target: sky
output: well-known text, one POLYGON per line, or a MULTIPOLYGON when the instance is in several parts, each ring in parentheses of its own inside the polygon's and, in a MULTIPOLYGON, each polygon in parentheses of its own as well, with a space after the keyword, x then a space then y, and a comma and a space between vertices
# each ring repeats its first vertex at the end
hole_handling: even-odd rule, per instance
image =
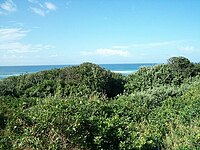
POLYGON ((91 62, 99 64, 134 63, 165 63, 168 58, 175 56, 185 56, 193 62, 200 62, 200 0, 0 0, 0 66, 33 65, 54 65, 77 64, 85 62, 91 62))

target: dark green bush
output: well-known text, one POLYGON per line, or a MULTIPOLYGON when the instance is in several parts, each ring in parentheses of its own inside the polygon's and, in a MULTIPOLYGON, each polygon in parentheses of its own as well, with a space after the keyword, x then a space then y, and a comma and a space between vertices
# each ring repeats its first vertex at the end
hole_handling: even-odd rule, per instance
POLYGON ((194 77, 200 73, 200 69, 198 69, 198 65, 196 64, 191 63, 187 58, 183 57, 173 57, 168 60, 168 64, 165 64, 157 65, 153 67, 146 67, 140 68, 137 72, 132 74, 127 77, 127 82, 125 85, 125 90, 127 93, 131 93, 135 91, 143 91, 148 89, 152 89, 152 88, 166 85, 167 86, 181 86, 184 82, 190 78, 194 77))
POLYGON ((117 74, 112 73, 93 64, 87 63, 78 66, 41 72, 17 77, 8 78, 0 82, 0 120, 0 149, 73 149, 110 150, 123 149, 144 150, 167 149, 179 150, 182 149, 199 149, 200 121, 199 115, 200 109, 200 79, 198 65, 194 64, 195 69, 188 64, 186 59, 178 58, 173 58, 169 64, 152 67, 142 68, 135 73, 127 77, 117 74), (177 64, 177 59, 181 61, 180 66, 184 66, 178 73, 173 69, 172 64, 177 64), (184 73, 189 69, 194 69, 194 73, 188 75, 184 73), (126 80, 128 81, 125 86, 126 92, 122 93, 124 89, 123 86, 126 80), (189 65, 185 69, 185 65, 189 65))
POLYGON ((50 96, 65 97, 71 95, 81 96, 97 94, 104 95, 108 97, 114 97, 118 94, 123 93, 124 87, 124 77, 120 74, 113 73, 100 67, 97 65, 89 63, 85 63, 78 66, 67 67, 63 69, 57 69, 35 73, 33 74, 23 75, 16 77, 11 77, 7 78, 0 82, 0 95, 3 96, 8 95, 18 97, 24 96, 29 97, 46 97, 50 96))

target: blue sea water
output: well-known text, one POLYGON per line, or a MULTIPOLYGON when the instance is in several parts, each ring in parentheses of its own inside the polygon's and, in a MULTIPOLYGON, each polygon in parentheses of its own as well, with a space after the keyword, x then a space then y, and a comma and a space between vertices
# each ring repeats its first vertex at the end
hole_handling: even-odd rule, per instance
MULTIPOLYGON (((40 66, 0 66, 0 79, 2 79, 11 76, 15 76, 25 74, 38 72, 40 71, 53 69, 58 68, 63 68, 69 66, 74 66, 72 65, 42 65, 40 66)), ((123 75, 127 75, 132 73, 138 70, 140 67, 145 66, 151 66, 156 65, 151 63, 147 64, 100 64, 100 66, 104 68, 113 71, 111 72, 122 73, 123 75)))

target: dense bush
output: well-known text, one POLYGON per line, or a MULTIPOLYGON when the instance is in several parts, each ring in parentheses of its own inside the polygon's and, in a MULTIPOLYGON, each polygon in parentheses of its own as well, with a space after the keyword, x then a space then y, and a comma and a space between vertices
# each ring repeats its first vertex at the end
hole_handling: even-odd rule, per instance
MULTIPOLYGON (((54 98, 36 99, 18 99, 20 104, 12 105, 12 102, 16 102, 16 98, 6 97, 0 97, 7 105, 7 107, 4 107, 2 115, 6 117, 6 122, 1 132, 1 145, 17 149, 96 149, 154 149, 158 148, 173 149, 179 149, 183 147, 187 149, 197 149, 199 145, 198 140, 198 135, 200 131, 198 124, 200 123, 198 114, 200 101, 200 85, 197 81, 193 89, 182 88, 184 94, 183 96, 178 96, 174 98, 167 96, 160 101, 156 101, 160 95, 164 95, 165 92, 158 89, 151 92, 149 91, 131 95, 122 95, 111 101, 103 101, 94 96, 89 99, 86 97, 70 97, 66 99, 54 98), (30 104, 28 107, 26 102, 29 100, 30 104), (189 92, 184 92, 187 89, 189 92)), ((188 84, 186 86, 192 87, 188 84)))
POLYGON ((154 87, 165 86, 163 85, 170 86, 179 86, 187 80, 192 77, 197 76, 200 72, 200 70, 197 64, 194 64, 190 62, 187 58, 181 57, 173 57, 168 60, 168 64, 163 64, 157 65, 153 67, 146 67, 140 68, 137 72, 132 74, 127 77, 127 82, 125 85, 125 89, 127 93, 131 93, 135 91, 138 91, 150 89, 154 87))
POLYGON ((45 97, 50 96, 65 97, 71 95, 81 96, 97 94, 104 95, 108 97, 113 97, 118 94, 123 92, 124 81, 124 77, 120 74, 113 73, 100 67, 97 65, 89 63, 85 63, 78 66, 67 67, 63 69, 56 69, 47 71, 43 71, 38 73, 23 75, 16 77, 11 77, 7 78, 0 82, 0 96, 7 95, 18 97, 24 96, 29 97, 45 97))
POLYGON ((199 149, 200 122, 199 114, 200 110, 200 80, 198 64, 194 64, 186 63, 186 69, 184 64, 181 70, 174 70, 172 66, 177 63, 183 64, 188 60, 181 57, 180 61, 176 58, 170 59, 170 63, 146 68, 142 68, 135 73, 127 77, 112 73, 93 64, 87 63, 79 66, 40 72, 35 74, 8 78, 0 82, 1 86, 0 109, 0 149, 71 149, 112 150, 121 149, 142 150, 169 149, 178 150, 182 149, 187 150, 194 149, 199 149), (192 74, 185 74, 186 70, 194 70, 192 74), (125 81, 127 81, 124 94, 122 93, 125 81))

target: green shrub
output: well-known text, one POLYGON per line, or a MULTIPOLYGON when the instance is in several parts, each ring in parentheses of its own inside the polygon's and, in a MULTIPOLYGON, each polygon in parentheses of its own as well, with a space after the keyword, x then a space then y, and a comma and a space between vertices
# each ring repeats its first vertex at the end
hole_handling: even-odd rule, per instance
POLYGON ((38 73, 15 77, 8 78, 0 82, 0 93, 5 96, 0 96, 0 149, 92 149, 96 150, 100 149, 105 150, 128 149, 139 150, 172 149, 176 150, 185 149, 199 149, 200 121, 199 115, 200 109, 200 78, 198 71, 188 76, 181 71, 177 74, 173 69, 170 64, 152 67, 142 68, 137 72, 127 77, 112 73, 94 64, 86 63, 79 66, 40 72, 38 73), (124 84, 126 79, 125 92, 122 94, 124 84))
POLYGON ((99 94, 104 95, 108 97, 114 97, 119 94, 123 93, 125 80, 123 76, 120 74, 113 73, 109 71, 104 69, 97 65, 89 63, 85 63, 78 66, 67 67, 62 69, 57 69, 46 71, 44 71, 32 74, 23 75, 16 77, 11 77, 7 78, 0 82, 0 95, 3 96, 8 95, 18 97, 24 96, 29 97, 40 97, 42 98, 50 96, 65 97, 70 95, 79 96, 83 96, 87 95, 87 96, 99 94))
POLYGON ((130 94, 131 93, 135 91, 142 91, 165 85, 168 86, 181 86, 184 82, 190 78, 197 76, 200 73, 197 65, 195 65, 188 60, 187 58, 181 57, 173 57, 168 60, 168 64, 162 64, 151 67, 143 67, 141 68, 136 72, 132 74, 127 77, 127 82, 125 85, 125 91, 130 94))

